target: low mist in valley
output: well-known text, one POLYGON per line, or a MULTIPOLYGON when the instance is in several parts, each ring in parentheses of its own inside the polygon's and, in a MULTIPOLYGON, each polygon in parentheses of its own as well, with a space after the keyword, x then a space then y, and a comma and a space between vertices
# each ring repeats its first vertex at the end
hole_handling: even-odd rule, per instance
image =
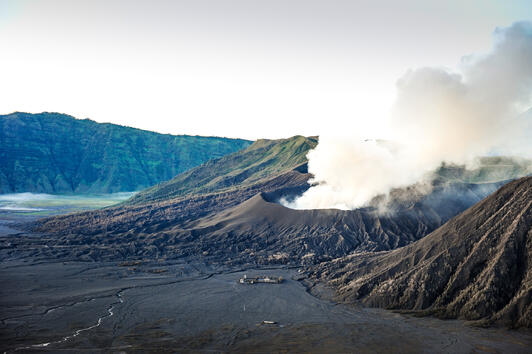
POLYGON ((81 194, 59 195, 25 192, 27 193, 0 194, 0 211, 26 214, 33 213, 39 216, 53 215, 54 214, 95 209, 111 206, 123 202, 137 193, 135 192, 122 192, 106 194, 81 194))

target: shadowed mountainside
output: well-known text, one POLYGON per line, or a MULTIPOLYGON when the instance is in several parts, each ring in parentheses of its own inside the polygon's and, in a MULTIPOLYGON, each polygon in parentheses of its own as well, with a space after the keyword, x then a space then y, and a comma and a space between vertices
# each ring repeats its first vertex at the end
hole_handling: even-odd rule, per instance
POLYGON ((337 300, 348 302, 361 301, 368 305, 393 309, 413 310, 422 314, 430 314, 445 318, 457 318, 476 321, 480 324, 498 323, 502 325, 532 327, 532 177, 527 177, 509 183, 492 195, 451 220, 426 237, 408 246, 389 252, 356 254, 320 264, 311 274, 313 278, 327 282, 337 290, 337 300))
POLYGON ((87 119, 79 120, 67 115, 55 113, 30 114, 26 113, 14 113, 7 115, 0 115, 0 193, 29 192, 52 193, 104 193, 139 190, 171 178, 178 174, 213 158, 217 158, 247 147, 251 142, 239 139, 161 134, 112 124, 101 124, 87 119))

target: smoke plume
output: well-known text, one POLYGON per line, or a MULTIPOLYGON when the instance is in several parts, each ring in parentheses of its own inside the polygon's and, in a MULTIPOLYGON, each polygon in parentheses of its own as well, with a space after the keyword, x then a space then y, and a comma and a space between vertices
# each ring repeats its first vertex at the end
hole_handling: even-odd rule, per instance
POLYGON ((418 182, 443 162, 465 164, 482 155, 505 154, 532 156, 531 114, 522 114, 530 107, 532 88, 532 22, 520 22, 495 31, 493 48, 488 54, 465 56, 455 72, 440 68, 427 67, 409 71, 397 81, 397 95, 391 118, 391 139, 387 141, 367 140, 360 136, 341 138, 321 136, 318 146, 308 154, 310 172, 314 175, 313 187, 289 205, 296 208, 337 208, 348 209, 362 206, 377 195, 387 193, 393 188, 406 186, 418 182))

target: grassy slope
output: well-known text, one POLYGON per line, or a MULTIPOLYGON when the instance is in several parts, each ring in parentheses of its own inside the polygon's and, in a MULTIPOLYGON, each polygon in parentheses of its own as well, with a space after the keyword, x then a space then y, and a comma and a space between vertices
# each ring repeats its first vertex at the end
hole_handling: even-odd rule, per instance
POLYGON ((72 193, 101 193, 138 190, 171 178, 212 158, 218 158, 246 147, 252 142, 244 140, 213 137, 185 136, 177 136, 162 134, 111 124, 101 124, 87 119, 79 120, 67 115, 52 113, 31 114, 25 113, 14 113, 9 115, 0 116, 0 193, 19 192, 72 193))
POLYGON ((296 136, 291 138, 278 140, 258 140, 246 149, 223 157, 219 159, 211 160, 202 165, 181 174, 166 182, 162 183, 137 194, 129 203, 139 203, 164 200, 188 194, 201 194, 224 191, 237 187, 248 186, 265 178, 273 177, 282 173, 293 169, 305 163, 307 152, 317 145, 317 138, 308 138, 301 136, 296 136))

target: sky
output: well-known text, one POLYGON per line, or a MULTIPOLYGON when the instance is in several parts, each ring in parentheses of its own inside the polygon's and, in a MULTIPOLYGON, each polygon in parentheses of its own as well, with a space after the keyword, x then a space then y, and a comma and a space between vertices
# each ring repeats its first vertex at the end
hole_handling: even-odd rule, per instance
POLYGON ((152 0, 148 1, 108 0, 73 1, 69 0, 0 0, 0 114, 22 111, 36 113, 44 111, 67 113, 79 118, 88 118, 165 133, 236 137, 251 139, 288 137, 294 135, 364 135, 370 137, 386 137, 387 120, 395 97, 397 80, 408 70, 425 66, 455 68, 464 55, 490 50, 494 29, 532 18, 532 1, 479 0, 419 1, 255 0, 152 0))

